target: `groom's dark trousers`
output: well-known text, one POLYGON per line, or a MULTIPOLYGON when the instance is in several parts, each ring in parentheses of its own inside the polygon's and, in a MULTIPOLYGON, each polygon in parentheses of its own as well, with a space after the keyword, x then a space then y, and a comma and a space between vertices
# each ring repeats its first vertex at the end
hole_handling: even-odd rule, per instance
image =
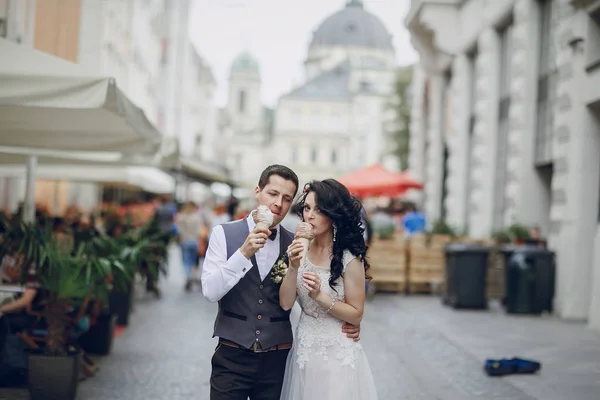
POLYGON ((212 359, 211 389, 210 400, 248 400, 279 400, 282 387, 287 356, 290 350, 285 349, 256 353, 251 350, 233 347, 219 342, 212 359))

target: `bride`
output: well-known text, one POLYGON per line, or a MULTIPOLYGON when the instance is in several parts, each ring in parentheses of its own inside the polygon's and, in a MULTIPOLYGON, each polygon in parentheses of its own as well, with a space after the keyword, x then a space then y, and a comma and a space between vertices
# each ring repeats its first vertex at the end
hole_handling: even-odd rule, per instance
POLYGON ((375 385, 367 359, 360 344, 346 337, 341 328, 345 322, 359 326, 364 308, 366 271, 370 266, 365 258, 366 250, 360 216, 362 207, 359 201, 350 195, 345 186, 332 179, 322 181, 314 181, 306 185, 298 207, 301 218, 312 226, 315 236, 310 244, 304 263, 300 265, 301 254, 303 246, 300 240, 295 240, 288 249, 289 267, 280 289, 280 304, 284 310, 291 310, 298 295, 302 312, 296 329, 294 346, 288 357, 281 400, 377 400, 375 385))

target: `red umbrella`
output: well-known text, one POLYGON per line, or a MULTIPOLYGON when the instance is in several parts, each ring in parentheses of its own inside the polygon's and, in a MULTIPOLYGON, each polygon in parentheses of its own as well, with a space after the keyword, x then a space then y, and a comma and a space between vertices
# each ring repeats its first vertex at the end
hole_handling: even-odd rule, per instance
POLYGON ((422 184, 414 179, 406 172, 393 172, 386 169, 380 164, 376 164, 364 169, 356 171, 348 175, 338 178, 338 181, 346 186, 350 192, 360 197, 375 196, 395 196, 403 194, 407 189, 422 189, 422 184))

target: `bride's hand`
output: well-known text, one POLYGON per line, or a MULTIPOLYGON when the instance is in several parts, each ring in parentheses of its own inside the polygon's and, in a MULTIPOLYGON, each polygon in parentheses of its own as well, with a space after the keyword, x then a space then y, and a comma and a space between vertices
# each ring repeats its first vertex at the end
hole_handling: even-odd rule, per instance
POLYGON ((321 282, 319 277, 316 273, 312 272, 307 272, 303 274, 303 283, 304 287, 308 290, 308 293, 311 298, 316 299, 319 294, 320 294, 321 290, 321 282))
POLYGON ((288 258, 289 262, 288 263, 289 267, 296 269, 300 268, 300 261, 302 257, 301 254, 304 249, 303 245, 299 240, 294 240, 290 245, 287 250, 288 258))

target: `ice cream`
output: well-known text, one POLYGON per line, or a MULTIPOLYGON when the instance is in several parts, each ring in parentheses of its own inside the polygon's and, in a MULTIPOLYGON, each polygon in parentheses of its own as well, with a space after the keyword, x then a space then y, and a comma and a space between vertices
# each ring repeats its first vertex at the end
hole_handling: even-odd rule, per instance
POLYGON ((310 242, 314 237, 313 227, 308 223, 304 222, 300 222, 296 229, 295 235, 295 239, 298 239, 303 245, 303 250, 301 255, 300 266, 304 265, 306 257, 310 242))
POLYGON ((252 214, 254 221, 257 227, 264 229, 269 229, 273 223, 274 216, 270 209, 266 206, 260 205, 252 214))

